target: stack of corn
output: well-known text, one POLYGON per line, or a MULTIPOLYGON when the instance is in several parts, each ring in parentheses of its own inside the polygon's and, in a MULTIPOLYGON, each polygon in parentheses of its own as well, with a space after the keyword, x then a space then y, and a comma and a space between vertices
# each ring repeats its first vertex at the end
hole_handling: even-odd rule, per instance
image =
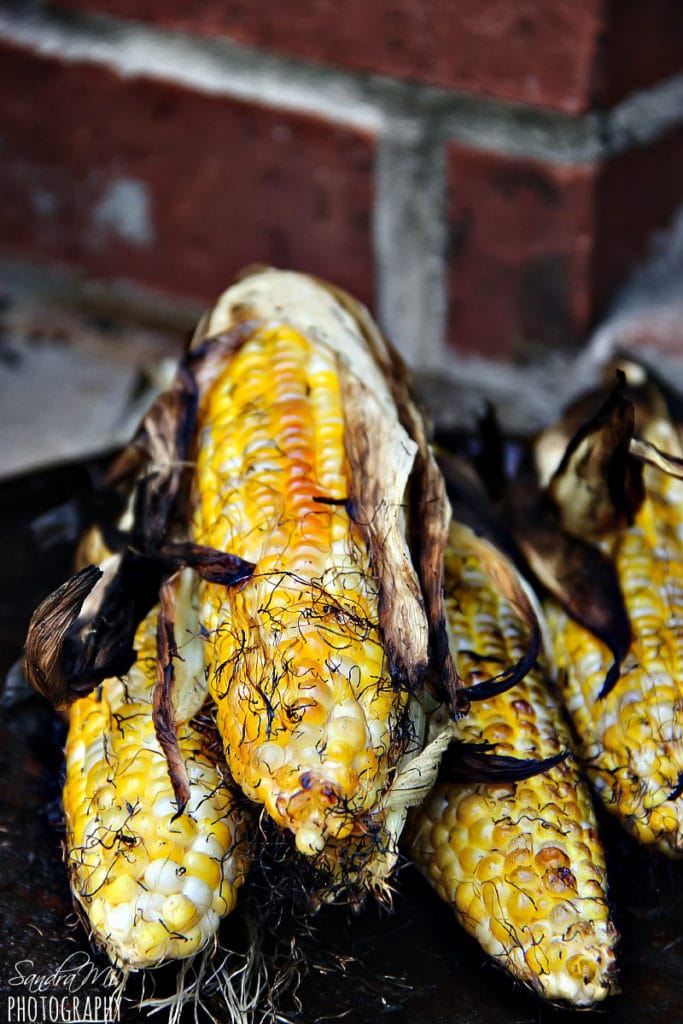
MULTIPOLYGON (((399 419, 415 424, 415 411, 395 360, 366 314, 347 297, 301 275, 263 270, 232 287, 201 325, 172 392, 162 398, 112 476, 119 481, 134 467, 131 498, 119 528, 125 547, 116 554, 91 550, 104 572, 75 618, 84 578, 76 576, 38 609, 28 635, 26 669, 39 687, 62 702, 79 696, 71 710, 66 786, 67 852, 74 891, 113 961, 131 969, 193 954, 215 933, 219 916, 231 909, 249 859, 242 796, 293 834, 298 854, 317 859, 321 896, 382 890, 398 855, 398 836, 406 814, 391 807, 394 779, 423 746, 424 720, 418 690, 430 660, 430 629, 439 624, 440 586, 433 608, 413 565, 403 501, 410 480, 429 537, 436 538, 448 503, 420 428, 414 440, 399 419), (189 565, 162 585, 162 605, 147 612, 135 636, 135 662, 125 676, 106 678, 92 694, 79 695, 98 679, 91 638, 100 629, 115 656, 119 621, 125 650, 130 584, 148 570, 189 565), (206 742, 198 714, 206 704, 217 725, 222 752, 206 742), (229 558, 250 569, 228 588, 219 570, 229 558), (420 498, 426 482, 430 501, 420 498)), ((427 555, 441 578, 438 539, 427 555)))
MULTIPOLYGON (((616 936, 608 910, 604 859, 590 798, 573 757, 568 757, 548 770, 517 782, 468 784, 443 781, 435 786, 421 807, 412 812, 408 847, 412 858, 463 925, 499 963, 546 998, 585 1007, 603 998, 611 990, 616 936)), ((527 641, 525 626, 517 613, 483 571, 467 527, 453 523, 446 559, 447 609, 456 664, 468 686, 519 660, 527 641)), ((569 737, 549 682, 547 661, 542 658, 521 683, 504 693, 476 704, 457 728, 460 741, 491 744, 497 754, 544 759, 570 749, 569 737)))
MULTIPOLYGON (((458 724, 437 713, 425 735, 426 679, 439 698, 461 694, 452 661, 468 687, 521 660, 528 640, 517 611, 484 571, 465 527, 453 525, 442 588, 447 509, 444 490, 401 369, 369 319, 350 298, 305 276, 269 270, 252 273, 227 291, 200 325, 173 392, 150 418, 122 465, 137 467, 129 509, 119 524, 124 549, 94 554, 106 572, 75 619, 73 586, 51 598, 31 626, 28 663, 40 688, 50 692, 45 666, 55 671, 55 692, 72 700, 64 797, 72 888, 98 939, 115 962, 130 970, 192 955, 214 937, 221 916, 231 911, 257 842, 256 813, 267 814, 291 843, 291 857, 315 866, 322 898, 387 891, 408 806, 428 794, 411 818, 409 848, 417 863, 465 926, 499 962, 545 997, 585 1006, 604 997, 612 985, 615 935, 607 908, 604 867, 591 806, 573 758, 558 759, 571 745, 549 685, 550 665, 542 658, 513 690, 485 699, 458 724), (144 610, 134 638, 135 661, 125 674, 98 675, 88 639, 111 622, 131 626, 120 606, 125 583, 152 566, 162 604, 144 610), (460 743, 491 744, 498 755, 554 762, 543 774, 518 773, 514 781, 460 783, 436 780, 439 756, 454 737, 460 743), (70 643, 45 643, 47 621, 70 643), (223 578, 229 559, 249 570, 223 578)), ((632 649, 633 664, 654 656, 658 710, 645 710, 623 686, 619 720, 571 703, 577 723, 589 722, 585 749, 597 782, 621 800, 628 781, 655 759, 660 746, 681 743, 681 731, 671 707, 677 653, 656 642, 655 628, 672 626, 680 601, 670 572, 666 623, 643 604, 643 559, 626 591, 632 618, 642 620, 642 647, 632 649), (634 734, 642 749, 614 763, 596 750, 600 737, 614 750, 634 734)), ((612 540, 615 559, 631 557, 630 544, 673 553, 677 532, 662 513, 681 497, 676 484, 653 479, 636 531, 612 540)), ((638 782, 638 807, 647 806, 646 827, 665 844, 680 828, 670 812, 683 761, 651 783, 638 782)), ((556 649, 568 673, 583 678, 582 700, 601 684, 598 643, 567 621, 556 649)))

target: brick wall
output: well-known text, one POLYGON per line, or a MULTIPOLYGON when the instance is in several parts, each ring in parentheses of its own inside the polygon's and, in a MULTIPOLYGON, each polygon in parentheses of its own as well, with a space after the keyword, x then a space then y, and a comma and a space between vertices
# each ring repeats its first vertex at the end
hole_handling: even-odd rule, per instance
POLYGON ((379 0, 301 0, 290 7, 277 0, 211 0, 195 5, 173 0, 62 0, 15 7, 0 14, 0 191, 0 252, 7 258, 67 267, 85 278, 126 281, 140 291, 192 302, 208 302, 241 266, 255 261, 314 272, 345 286, 369 303, 411 361, 433 371, 454 366, 454 353, 522 364, 540 351, 578 345, 646 248, 653 231, 668 224, 683 195, 683 4, 678 0, 379 0))

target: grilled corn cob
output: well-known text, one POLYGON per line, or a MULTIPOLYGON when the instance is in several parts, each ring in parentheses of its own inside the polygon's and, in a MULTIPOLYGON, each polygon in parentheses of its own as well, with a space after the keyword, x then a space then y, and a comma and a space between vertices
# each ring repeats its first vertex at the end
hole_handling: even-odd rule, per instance
MULTIPOLYGON (((589 796, 573 760, 567 758, 547 772, 510 785, 437 783, 423 805, 411 813, 409 849, 417 866, 454 910, 461 924, 505 967, 544 996, 586 1006, 604 997, 611 989, 615 936, 607 905, 604 858, 589 796)), ((456 663, 468 685, 517 660, 525 647, 525 628, 509 604, 494 590, 467 544, 462 528, 453 524, 446 561, 447 608, 456 663)), ((497 753, 545 759, 569 747, 569 740, 559 709, 547 685, 547 665, 539 664, 516 688, 473 706, 468 717, 457 725, 460 739, 493 744, 497 753)))
POLYGON ((152 720, 152 693, 156 678, 156 608, 141 622, 136 639, 137 660, 125 677, 105 680, 100 689, 76 701, 70 709, 64 801, 67 858, 73 892, 87 914, 93 932, 115 964, 127 969, 151 967, 167 959, 190 957, 212 940, 221 918, 231 911, 248 866, 247 824, 221 774, 198 719, 183 721, 177 737, 190 782, 190 798, 183 814, 178 815, 165 756, 157 741, 152 720))
MULTIPOLYGON (((318 894, 328 899, 344 888, 352 897, 384 886, 394 862, 416 772, 427 789, 437 772, 437 747, 423 759, 424 717, 418 694, 424 675, 431 667, 457 707, 460 686, 446 644, 441 581, 448 515, 445 489, 398 357, 393 355, 365 312, 348 296, 303 275, 256 271, 228 290, 200 326, 171 388, 152 405, 132 443, 111 467, 106 482, 128 506, 112 537, 117 552, 109 554, 96 530, 82 544, 82 555, 103 565, 88 565, 45 599, 30 621, 24 664, 32 684, 60 707, 78 699, 104 679, 103 695, 75 707, 73 721, 85 710, 127 721, 129 698, 161 761, 165 758, 177 810, 192 809, 188 730, 209 689, 231 781, 295 837, 296 846, 322 878, 318 894), (156 683, 145 691, 145 709, 138 712, 134 665, 122 696, 111 678, 129 666, 134 629, 158 593, 161 606, 144 628, 157 633, 156 683), (191 640, 178 655, 174 630, 190 607, 195 620, 191 640), (407 496, 422 526, 408 535, 404 502, 407 496), (171 597, 177 567, 184 566, 185 593, 171 597)), ((73 884, 97 920, 104 915, 97 896, 78 871, 73 884)), ((108 736, 87 760, 112 763, 118 736, 108 736)), ((82 840, 100 827, 97 808, 92 823, 72 832, 80 856, 82 840)), ((101 865, 92 858, 79 862, 86 875, 101 865)), ((165 947, 159 955, 184 955, 178 945, 165 947)), ((142 964, 130 951, 119 958, 142 964)))
POLYGON ((370 396, 398 419, 386 384, 349 328, 349 319, 339 305, 316 284, 298 275, 270 272, 236 285, 221 299, 205 330, 209 337, 224 334, 234 322, 233 310, 248 305, 257 319, 246 336, 210 363, 207 375, 198 374, 200 386, 192 530, 195 542, 230 552, 255 564, 252 579, 233 591, 202 583, 201 618, 208 641, 209 683, 231 773, 249 798, 263 804, 275 822, 293 831, 300 853, 318 854, 329 840, 339 841, 365 830, 358 821, 374 808, 413 732, 409 722, 409 696, 393 682, 387 663, 378 609, 379 589, 364 536, 349 512, 350 472, 345 447, 346 424, 339 373, 340 354, 331 339, 349 333, 359 361, 354 367, 374 389, 370 396), (294 315, 282 315, 293 293, 297 298, 294 315), (270 297, 264 303, 262 284, 270 297))
MULTIPOLYGON (((606 807, 620 818, 627 829, 642 842, 653 844, 671 856, 683 852, 683 676, 683 535, 680 512, 683 501, 683 482, 650 465, 643 470, 646 496, 633 525, 605 536, 599 545, 615 564, 634 636, 616 685, 604 698, 599 696, 612 655, 604 644, 553 604, 549 617, 563 698, 576 726, 587 771, 606 807)), ((644 438, 676 456, 682 454, 674 427, 664 419, 650 424, 644 438)))

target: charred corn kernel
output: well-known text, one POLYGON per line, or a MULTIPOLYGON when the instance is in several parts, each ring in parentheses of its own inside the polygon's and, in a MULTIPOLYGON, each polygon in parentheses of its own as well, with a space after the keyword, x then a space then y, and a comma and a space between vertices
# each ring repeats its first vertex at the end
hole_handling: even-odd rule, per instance
POLYGON ((317 855, 329 840, 350 839, 359 818, 371 810, 386 787, 402 747, 407 696, 392 685, 385 663, 378 611, 378 591, 363 538, 343 503, 350 489, 344 445, 344 418, 334 353, 285 324, 261 327, 235 351, 229 352, 200 400, 192 533, 196 542, 228 551, 257 565, 252 578, 236 589, 204 583, 201 610, 210 667, 209 683, 230 771, 247 796, 262 804, 278 824, 292 830, 300 853, 317 855))
MULTIPOLYGON (((589 795, 572 760, 566 760, 549 771, 512 785, 476 785, 436 784, 423 806, 410 813, 409 848, 416 863, 442 898, 452 906, 461 924, 485 949, 516 976, 548 998, 587 1006, 609 993, 614 961, 615 932, 610 920, 606 896, 604 855, 596 836, 596 825, 589 795)), ((493 588, 473 557, 458 544, 458 527, 452 527, 446 565, 447 608, 456 663, 468 685, 518 660, 525 647, 525 629, 512 608, 493 588)), ((459 723, 460 738, 473 742, 504 738, 504 750, 520 758, 546 758, 568 747, 569 737, 541 666, 534 668, 524 681, 502 695, 473 705, 468 716, 459 723)))
POLYGON ((136 640, 137 660, 125 679, 108 679, 97 692, 77 701, 71 708, 64 796, 69 866, 73 891, 87 913, 94 933, 114 963, 132 969, 152 966, 166 959, 189 957, 208 941, 218 925, 219 914, 213 910, 220 896, 222 913, 230 911, 248 866, 247 826, 205 745, 200 728, 191 722, 179 726, 179 747, 190 777, 190 799, 184 813, 178 817, 166 761, 155 735, 150 707, 156 668, 153 655, 156 613, 152 611, 140 626, 136 640))
MULTIPOLYGON (((615 564, 632 626, 633 640, 616 686, 603 698, 598 697, 613 657, 605 645, 555 606, 548 610, 563 699, 574 721, 587 771, 604 803, 639 841, 652 844, 671 856, 683 852, 683 800, 680 795, 683 778, 683 528, 680 511, 683 501, 683 483, 648 465, 644 471, 646 498, 632 526, 603 539, 601 546, 615 564)), ((677 441, 665 422, 651 428, 648 439, 664 450, 678 452, 677 441)))

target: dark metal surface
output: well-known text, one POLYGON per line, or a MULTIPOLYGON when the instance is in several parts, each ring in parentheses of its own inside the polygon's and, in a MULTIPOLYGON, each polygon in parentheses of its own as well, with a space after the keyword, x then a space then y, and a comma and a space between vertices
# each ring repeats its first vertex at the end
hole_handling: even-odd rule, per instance
MULTIPOLYGON (((622 939, 618 951, 621 994, 577 1018, 575 1011, 546 1006, 506 977, 458 927, 452 914, 408 866, 399 874, 393 914, 369 906, 357 917, 337 908, 325 910, 314 920, 313 933, 300 939, 303 955, 311 967, 298 990, 303 1009, 283 1003, 283 1008, 300 1024, 342 1018, 355 1024, 385 1020, 398 1024, 546 1024, 577 1019, 583 1024, 673 1024, 683 1021, 683 866, 639 848, 611 822, 602 820, 602 833, 608 847, 612 903, 622 939)), ((54 971, 69 952, 89 949, 87 938, 73 912, 60 847, 59 781, 63 727, 39 697, 18 698, 0 710, 0 1021, 9 1020, 8 999, 24 989, 16 984, 17 962, 31 960, 33 972, 44 977, 54 971)), ((28 619, 35 604, 66 575, 78 522, 74 493, 87 499, 93 467, 71 466, 0 485, 0 677, 19 655, 28 619), (63 512, 55 518, 45 514, 61 504, 63 512)), ((215 999, 210 1005, 218 1021, 229 1019, 215 999)), ((306 930, 292 923, 282 926, 284 934, 306 930)), ((139 1012, 127 1007, 124 1020, 139 1020, 139 1012)), ((93 954, 93 963, 103 968, 105 959, 93 954)), ((226 942, 234 925, 228 922, 224 929, 226 942)))

